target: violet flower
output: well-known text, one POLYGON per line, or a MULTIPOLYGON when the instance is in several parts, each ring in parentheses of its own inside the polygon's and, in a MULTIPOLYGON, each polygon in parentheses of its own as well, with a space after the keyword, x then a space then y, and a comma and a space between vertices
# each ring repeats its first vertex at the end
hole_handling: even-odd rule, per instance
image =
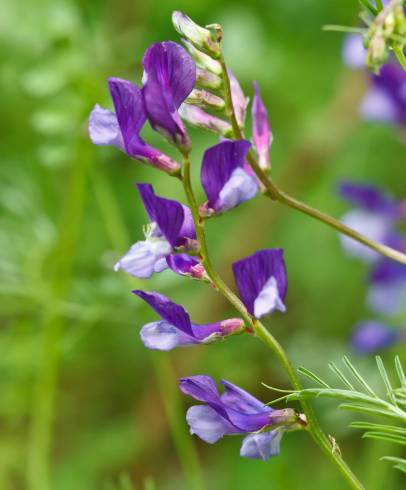
MULTIPOLYGON (((371 85, 365 96, 361 103, 360 110, 360 114, 363 119, 373 121, 378 121, 402 125, 406 125, 406 92, 405 88, 406 80, 406 73, 399 64, 392 60, 381 67, 379 74, 369 74, 371 85)), ((343 57, 348 66, 355 68, 361 68, 365 66, 366 51, 363 44, 361 35, 351 34, 346 37, 343 49, 343 57)))
POLYGON ((182 249, 189 250, 197 247, 196 234, 191 213, 189 208, 176 201, 160 197, 155 194, 151 185, 138 183, 137 187, 150 221, 146 229, 146 239, 135 243, 123 257, 115 265, 115 270, 123 269, 130 275, 140 278, 149 278, 153 272, 160 272, 169 267, 177 273, 190 275, 197 278, 203 277, 204 269, 196 259, 185 254, 177 254, 175 249, 182 249))
POLYGON ((144 84, 143 93, 146 113, 151 126, 183 151, 190 150, 190 142, 185 128, 177 110, 193 89, 196 81, 196 66, 192 58, 183 47, 171 41, 153 44, 145 52, 143 59, 144 73, 143 80, 144 84))
POLYGON ((248 434, 243 440, 240 452, 241 457, 266 460, 273 456, 279 454, 280 441, 285 430, 295 425, 300 425, 300 419, 293 409, 275 410, 261 402, 241 388, 225 380, 220 380, 224 388, 224 392, 221 396, 214 381, 210 376, 202 375, 180 378, 179 387, 182 392, 205 404, 189 407, 186 418, 191 434, 195 434, 201 439, 208 443, 213 444, 225 435, 248 434))
POLYGON ((270 159, 269 152, 273 139, 272 132, 269 123, 268 114, 265 106, 261 98, 258 84, 254 81, 254 90, 255 92, 252 105, 252 136, 255 149, 258 156, 258 165, 264 170, 270 169, 270 159))
POLYGON ((112 145, 127 153, 130 157, 156 167, 169 173, 174 173, 180 170, 180 164, 158 150, 145 143, 140 136, 140 132, 146 121, 146 115, 141 90, 135 85, 128 81, 117 78, 110 78, 108 84, 115 109, 115 113, 101 107, 97 104, 92 111, 89 118, 89 135, 93 143, 97 145, 112 145))
POLYGON ((233 263, 233 271, 239 294, 249 313, 257 318, 259 318, 276 310, 285 312, 286 308, 283 302, 285 298, 287 290, 287 278, 282 249, 267 249, 258 251, 252 255, 233 263))
POLYGON ((259 188, 258 181, 246 164, 245 159, 250 147, 250 142, 243 140, 235 140, 237 141, 226 140, 208 149, 204 154, 201 169, 201 183, 209 200, 201 207, 201 213, 207 216, 224 212, 255 196, 259 188))
POLYGON ((179 346, 209 343, 239 331, 243 328, 244 322, 239 318, 225 320, 213 323, 200 325, 192 324, 188 313, 182 306, 174 303, 163 295, 156 292, 149 292, 138 290, 132 292, 138 296, 150 305, 161 318, 161 320, 149 323, 143 326, 140 332, 140 336, 142 341, 147 348, 155 350, 167 351, 179 346))
POLYGON ((351 345, 355 351, 361 354, 368 354, 377 352, 381 350, 392 346, 402 340, 406 340, 406 331, 398 329, 392 328, 380 322, 371 320, 360 322, 355 326, 351 341, 351 345))

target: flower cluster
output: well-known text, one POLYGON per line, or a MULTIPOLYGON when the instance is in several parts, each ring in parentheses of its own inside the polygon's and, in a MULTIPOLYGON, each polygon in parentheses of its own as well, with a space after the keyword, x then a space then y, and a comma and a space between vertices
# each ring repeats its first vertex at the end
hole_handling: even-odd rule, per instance
MULTIPOLYGON (((389 245, 402 252, 406 251, 406 237, 397 230, 398 225, 406 219, 405 201, 397 201, 377 188, 370 186, 346 182, 341 184, 339 191, 342 196, 355 206, 343 216, 342 221, 352 228, 381 243, 389 245)), ((400 264, 380 256, 375 252, 347 237, 341 237, 343 247, 348 254, 370 263, 369 286, 367 296, 368 307, 374 312, 382 316, 397 315, 404 307, 404 301, 406 297, 406 265, 400 264)), ((406 329, 400 327, 395 329, 388 326, 382 321, 370 320, 356 324, 352 341, 353 347, 359 352, 374 352, 402 340, 406 340, 406 329)))
MULTIPOLYGON (((215 25, 203 29, 179 11, 172 16, 175 28, 183 37, 185 48, 171 41, 156 43, 149 47, 143 57, 144 73, 140 87, 128 81, 115 78, 109 79, 108 84, 114 107, 114 113, 96 105, 89 118, 89 135, 96 145, 114 145, 131 157, 177 177, 184 182, 186 170, 176 161, 143 140, 139 134, 146 122, 178 149, 186 165, 191 149, 191 141, 182 119, 194 125, 217 133, 221 141, 206 150, 201 163, 200 181, 208 200, 194 209, 179 202, 157 195, 150 183, 136 183, 137 188, 149 221, 144 230, 145 239, 136 242, 115 265, 115 271, 122 270, 136 278, 146 279, 167 269, 179 275, 215 284, 206 266, 197 231, 206 218, 219 215, 254 197, 260 189, 260 184, 246 159, 252 145, 247 139, 230 139, 232 126, 224 119, 226 104, 219 91, 225 83, 230 84, 232 106, 238 126, 243 129, 248 102, 235 76, 229 71, 225 74, 219 61, 221 29, 215 25)), ((247 330, 246 319, 258 319, 277 310, 284 312, 287 287, 286 269, 282 249, 265 249, 233 263, 233 271, 245 318, 233 318, 202 324, 193 324, 186 309, 160 293, 138 290, 132 291, 154 310, 159 319, 143 326, 140 332, 141 341, 149 349, 167 351, 177 347, 211 343, 247 330)), ((241 456, 264 459, 278 453, 283 432, 303 427, 306 423, 293 409, 273 410, 233 384, 222 381, 226 391, 220 396, 213 380, 206 375, 180 379, 180 390, 205 404, 189 408, 186 418, 192 432, 211 444, 226 434, 246 434, 241 449, 241 456)), ((269 151, 272 135, 266 110, 256 84, 252 107, 252 143, 262 170, 270 168, 269 151)))

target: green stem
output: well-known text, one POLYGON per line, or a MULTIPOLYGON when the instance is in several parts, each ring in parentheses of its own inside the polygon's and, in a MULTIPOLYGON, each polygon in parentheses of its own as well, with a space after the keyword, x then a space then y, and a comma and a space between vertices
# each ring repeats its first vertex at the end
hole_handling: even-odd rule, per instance
POLYGON ((397 46, 393 48, 393 52, 397 59, 399 63, 402 67, 405 72, 406 70, 406 57, 404 53, 404 48, 401 46, 397 46))
MULTIPOLYGON (((260 167, 253 154, 249 152, 247 158, 252 168, 265 189, 264 195, 282 204, 297 210, 328 225, 329 226, 385 256, 401 263, 406 264, 406 255, 392 248, 374 241, 361 234, 332 217, 292 197, 283 191, 279 189, 269 176, 260 167)), ((231 97, 231 87, 226 65, 223 56, 219 60, 222 66, 223 82, 225 88, 224 95, 226 106, 226 113, 230 119, 235 139, 244 139, 244 135, 236 120, 231 97)))
MULTIPOLYGON (((211 262, 207 245, 204 227, 204 220, 200 219, 198 205, 193 190, 190 174, 190 161, 188 155, 184 155, 183 177, 182 179, 183 185, 192 214, 196 230, 201 249, 201 262, 211 280, 217 289, 240 313, 243 317, 248 327, 254 332, 256 336, 272 350, 287 373, 292 385, 295 390, 301 390, 302 388, 300 381, 284 350, 278 342, 264 326, 257 320, 251 317, 244 305, 240 300, 223 281, 214 268, 211 262)), ((327 436, 324 433, 320 426, 309 402, 301 400, 301 403, 308 422, 307 428, 312 437, 330 459, 338 468, 347 481, 351 488, 358 490, 362 490, 363 486, 354 475, 338 453, 334 451, 327 436)))

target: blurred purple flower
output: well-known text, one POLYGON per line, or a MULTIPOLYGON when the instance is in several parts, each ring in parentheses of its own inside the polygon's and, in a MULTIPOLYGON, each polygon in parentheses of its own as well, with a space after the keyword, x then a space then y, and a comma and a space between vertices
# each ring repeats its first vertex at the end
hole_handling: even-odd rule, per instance
POLYGON ((233 272, 241 299, 247 308, 250 314, 258 318, 277 310, 285 312, 286 308, 283 302, 285 298, 287 290, 287 278, 282 249, 268 249, 261 250, 252 255, 233 263, 233 272))
POLYGON ((196 80, 196 66, 191 57, 183 47, 171 41, 160 43, 152 44, 145 53, 143 58, 144 74, 143 78, 144 86, 142 90, 144 98, 147 117, 152 127, 163 135, 171 142, 178 146, 183 150, 189 150, 190 142, 184 125, 177 111, 182 103, 192 91, 196 80))
POLYGON ((372 320, 368 321, 364 321, 359 323, 355 326, 351 341, 352 346, 354 350, 361 354, 365 354, 374 353, 386 348, 390 347, 405 338, 405 332, 398 329, 391 328, 385 324, 372 320))
POLYGON ((224 337, 242 329, 245 323, 240 319, 230 319, 203 325, 192 324, 188 313, 182 306, 174 303, 164 296, 155 292, 147 292, 139 290, 135 290, 132 292, 138 296, 150 305, 161 318, 161 320, 149 323, 143 326, 140 332, 140 336, 142 341, 147 348, 155 350, 167 351, 179 346, 191 345, 211 342, 224 337))
POLYGON ((201 169, 201 183, 209 200, 201 207, 202 214, 209 215, 218 214, 226 211, 255 196, 259 188, 258 182, 256 178, 246 166, 245 159, 250 147, 250 142, 243 140, 226 140, 208 149, 204 154, 201 169))
MULTIPOLYGON (((369 74, 371 81, 371 85, 365 96, 361 103, 360 112, 362 119, 379 121, 402 125, 406 125, 406 73, 398 63, 393 60, 391 60, 382 66, 379 74, 369 74)), ((361 35, 351 34, 346 37, 343 47, 343 57, 346 64, 353 68, 361 68, 365 66, 366 51, 363 44, 361 35)))
POLYGON ((221 396, 213 379, 205 375, 198 375, 179 379, 180 391, 205 404, 190 407, 187 412, 186 418, 191 434, 195 434, 204 441, 213 444, 225 435, 242 434, 249 434, 243 440, 240 452, 242 457, 266 460, 272 456, 279 454, 279 447, 284 428, 291 426, 299 421, 293 409, 275 410, 261 402, 244 390, 225 380, 220 380, 225 389, 221 396))
POLYGON ((269 152, 273 137, 269 122, 267 110, 261 98, 258 84, 254 81, 254 87, 255 93, 252 105, 252 109, 253 143, 258 156, 258 162, 260 167, 264 170, 270 169, 270 159, 269 152))
MULTIPOLYGON (((344 182, 339 187, 339 191, 342 197, 354 204, 356 207, 345 214, 342 218, 343 223, 368 237, 373 240, 383 244, 387 244, 400 217, 400 203, 395 200, 375 187, 363 184, 344 182)), ((380 258, 379 254, 360 243, 344 235, 339 235, 344 248, 348 254, 362 259, 369 262, 374 262, 380 258)))
POLYGON ((146 117, 141 90, 135 85, 128 81, 116 78, 110 78, 108 84, 115 108, 115 113, 96 105, 89 116, 89 135, 93 143, 97 145, 112 145, 127 153, 130 157, 144 162, 170 173, 177 172, 180 168, 179 163, 173 160, 168 156, 144 142, 140 136, 140 132, 146 121, 146 117))
POLYGON ((153 272, 160 272, 168 267, 180 274, 187 274, 197 278, 205 273, 197 259, 184 254, 176 254, 175 248, 193 249, 197 246, 195 229, 189 208, 176 201, 160 197, 155 194, 151 185, 138 183, 137 187, 150 221, 146 233, 146 240, 137 242, 128 251, 115 265, 115 270, 123 269, 129 274, 139 278, 149 278, 153 272))

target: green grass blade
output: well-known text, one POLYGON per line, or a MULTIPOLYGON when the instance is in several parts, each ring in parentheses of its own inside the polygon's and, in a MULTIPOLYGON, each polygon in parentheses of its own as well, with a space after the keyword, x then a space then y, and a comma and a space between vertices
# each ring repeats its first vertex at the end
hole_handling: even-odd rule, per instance
POLYGON ((393 392, 393 388, 390 382, 389 377, 386 370, 383 362, 381 357, 380 356, 376 356, 376 360, 377 366, 387 391, 387 395, 391 402, 396 406, 397 406, 397 402, 393 392))
POLYGON ((377 396, 370 386, 366 382, 361 375, 350 361, 347 356, 343 356, 343 362, 347 368, 354 377, 363 388, 372 396, 376 398, 377 398, 377 396))
POLYGON ((330 386, 314 373, 307 369, 303 367, 299 367, 298 370, 298 372, 305 376, 314 381, 318 384, 324 388, 330 388, 330 386))
POLYGON ((328 366, 333 373, 337 375, 347 388, 353 391, 355 391, 354 387, 353 386, 343 373, 334 362, 330 362, 328 366))

